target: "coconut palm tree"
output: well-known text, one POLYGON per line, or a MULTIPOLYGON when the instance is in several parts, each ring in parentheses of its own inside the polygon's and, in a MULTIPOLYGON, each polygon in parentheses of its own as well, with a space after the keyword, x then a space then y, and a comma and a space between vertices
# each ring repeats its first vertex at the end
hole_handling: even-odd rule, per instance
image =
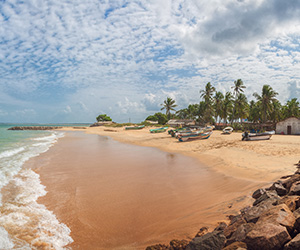
POLYGON ((284 118, 292 117, 292 116, 296 117, 300 117, 300 110, 299 101, 298 103, 297 98, 292 98, 294 99, 289 100, 283 108, 284 118))
POLYGON ((249 113, 248 120, 255 123, 256 122, 258 122, 260 117, 260 113, 259 102, 256 102, 253 100, 250 101, 249 109, 249 113))
POLYGON ((241 123, 242 121, 242 119, 247 118, 249 113, 249 107, 246 96, 244 94, 240 93, 239 93, 236 99, 235 104, 235 109, 237 118, 241 119, 240 120, 241 123))
POLYGON ((233 92, 235 99, 234 105, 233 107, 233 111, 231 115, 232 116, 231 123, 233 123, 233 120, 238 117, 236 117, 237 113, 236 115, 236 102, 238 97, 241 92, 244 92, 244 90, 242 89, 246 88, 246 87, 241 79, 237 79, 239 80, 234 81, 234 86, 230 87, 233 88, 233 92))
POLYGON ((222 108, 224 99, 224 95, 220 92, 219 91, 215 93, 214 100, 214 107, 216 120, 217 120, 219 116, 219 122, 220 124, 220 120, 222 115, 222 108))
POLYGON ((205 90, 200 90, 200 96, 204 99, 205 107, 205 113, 203 117, 204 121, 207 122, 212 122, 213 120, 213 112, 214 114, 213 105, 213 94, 215 91, 215 87, 212 86, 210 82, 208 82, 205 87, 205 90))
POLYGON ((174 108, 178 106, 175 104, 175 100, 171 99, 173 98, 168 97, 167 98, 164 102, 163 104, 160 104, 164 107, 160 109, 162 110, 164 109, 166 110, 166 114, 168 118, 169 121, 171 114, 170 110, 171 112, 171 110, 174 111, 176 110, 174 108))
POLYGON ((270 85, 263 85, 262 92, 262 93, 260 96, 258 93, 254 93, 253 95, 260 103, 261 115, 262 121, 263 123, 267 121, 273 109, 272 103, 279 100, 275 98, 278 93, 274 91, 270 85))
POLYGON ((223 120, 224 118, 224 122, 227 123, 227 120, 232 111, 233 105, 233 97, 231 93, 232 92, 226 92, 222 107, 222 111, 221 116, 223 120))

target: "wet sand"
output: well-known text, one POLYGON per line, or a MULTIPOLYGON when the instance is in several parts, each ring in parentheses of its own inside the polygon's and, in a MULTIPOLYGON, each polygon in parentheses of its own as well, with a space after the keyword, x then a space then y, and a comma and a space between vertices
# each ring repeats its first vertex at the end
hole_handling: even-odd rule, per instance
MULTIPOLYGON (((178 154, 165 152, 152 147, 143 147, 116 142, 109 137, 96 135, 88 135, 81 132, 66 132, 66 136, 47 152, 30 160, 27 164, 41 175, 42 184, 46 186, 47 195, 39 199, 49 210, 53 211, 61 222, 66 224, 72 230, 71 237, 75 240, 70 246, 74 249, 143 249, 148 245, 159 243, 167 243, 174 238, 181 239, 191 239, 202 226, 209 226, 212 230, 217 222, 226 219, 226 215, 233 214, 252 201, 250 197, 252 191, 256 188, 267 184, 269 180, 260 180, 232 177, 227 174, 213 170, 210 166, 202 164, 196 159, 178 154)), ((162 136, 165 142, 164 135, 155 135, 151 134, 152 138, 162 136)), ((170 141, 175 140, 168 137, 170 141)), ((93 133, 96 131, 88 130, 93 133)), ((134 132, 147 133, 138 131, 134 132)))

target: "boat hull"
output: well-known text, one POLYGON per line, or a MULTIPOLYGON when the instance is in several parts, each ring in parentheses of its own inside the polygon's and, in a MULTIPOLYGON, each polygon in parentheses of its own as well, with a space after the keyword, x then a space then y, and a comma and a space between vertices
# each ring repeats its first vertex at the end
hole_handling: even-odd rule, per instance
POLYGON ((271 132, 259 133, 248 133, 246 132, 242 134, 242 140, 245 141, 252 141, 265 140, 269 140, 274 133, 275 135, 275 131, 269 131, 271 132))
POLYGON ((190 140, 208 139, 212 133, 213 132, 208 132, 206 133, 193 133, 186 135, 179 135, 178 139, 181 143, 182 142, 190 140))

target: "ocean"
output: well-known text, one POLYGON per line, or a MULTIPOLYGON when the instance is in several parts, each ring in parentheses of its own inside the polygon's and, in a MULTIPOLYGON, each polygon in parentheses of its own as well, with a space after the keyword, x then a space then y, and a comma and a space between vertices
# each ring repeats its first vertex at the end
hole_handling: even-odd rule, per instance
MULTIPOLYGON (((60 138, 64 136, 64 132, 56 131, 12 131, 7 129, 13 126, 22 126, 22 124, 0 124, 0 249, 36 249, 40 248, 53 249, 66 249, 63 247, 74 241, 70 236, 70 229, 64 224, 59 222, 54 214, 43 205, 37 202, 38 198, 46 194, 45 187, 40 182, 40 176, 35 171, 24 167, 24 163, 31 158, 39 155, 47 151, 60 138)), ((62 125, 53 125, 57 127, 62 125)))

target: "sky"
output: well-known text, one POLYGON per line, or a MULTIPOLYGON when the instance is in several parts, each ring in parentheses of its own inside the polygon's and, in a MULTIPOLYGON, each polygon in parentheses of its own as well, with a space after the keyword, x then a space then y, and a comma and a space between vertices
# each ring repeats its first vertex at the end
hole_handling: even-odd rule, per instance
POLYGON ((161 111, 163 101, 169 96, 176 101, 178 110, 201 101, 200 92, 209 81, 219 92, 231 91, 235 80, 242 79, 246 87, 245 93, 249 101, 254 99, 253 92, 261 93, 262 85, 269 84, 278 94, 277 98, 284 104, 292 98, 300 98, 300 0, 135 0, 129 1, 109 0, 0 0, 0 122, 26 122, 51 123, 94 122, 99 114, 108 114, 115 122, 141 122, 148 116, 161 111))

